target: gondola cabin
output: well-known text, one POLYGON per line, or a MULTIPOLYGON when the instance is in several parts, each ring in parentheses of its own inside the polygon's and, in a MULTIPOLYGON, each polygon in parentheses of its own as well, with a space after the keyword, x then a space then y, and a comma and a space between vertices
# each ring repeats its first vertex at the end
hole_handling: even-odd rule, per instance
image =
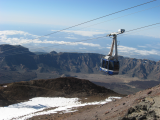
POLYGON ((119 61, 115 60, 110 60, 103 58, 102 57, 101 62, 100 71, 103 71, 110 75, 115 75, 119 73, 119 61))
POLYGON ((117 42, 117 35, 120 34, 124 33, 125 31, 125 29, 119 29, 118 32, 115 32, 107 35, 107 37, 110 36, 108 37, 112 36, 113 40, 112 39, 112 43, 109 54, 102 58, 101 61, 100 71, 104 71, 106 73, 110 75, 115 75, 119 73, 119 64, 118 57, 117 42), (115 54, 116 55, 112 56, 114 45, 115 47, 115 54))

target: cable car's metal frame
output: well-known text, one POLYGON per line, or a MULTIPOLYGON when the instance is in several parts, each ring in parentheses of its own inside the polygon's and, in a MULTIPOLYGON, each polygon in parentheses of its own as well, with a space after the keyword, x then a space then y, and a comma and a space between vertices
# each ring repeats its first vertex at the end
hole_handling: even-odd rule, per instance
POLYGON ((120 34, 124 33, 126 31, 123 29, 119 29, 118 32, 109 34, 108 33, 107 37, 113 36, 112 39, 113 37, 111 48, 109 54, 105 56, 105 57, 101 59, 101 64, 100 71, 103 71, 109 74, 110 75, 114 75, 119 73, 119 66, 118 56, 117 43, 117 35, 120 34), (112 55, 114 46, 115 44, 115 54, 113 57, 112 55), (103 67, 104 60, 106 63, 105 62, 105 66, 106 64, 107 62, 107 64, 106 68, 104 65, 103 67), (114 70, 114 67, 115 68, 118 67, 118 69, 114 70), (112 70, 111 68, 110 70, 110 66, 113 68, 112 70), (114 66, 117 65, 118 65, 118 66, 114 66))

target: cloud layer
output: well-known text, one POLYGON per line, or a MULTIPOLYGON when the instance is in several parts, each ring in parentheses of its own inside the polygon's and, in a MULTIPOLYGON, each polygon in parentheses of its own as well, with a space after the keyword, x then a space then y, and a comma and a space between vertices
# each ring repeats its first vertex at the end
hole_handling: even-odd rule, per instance
MULTIPOLYGON (((35 49, 39 50, 43 48, 44 51, 53 50, 53 47, 55 50, 59 49, 59 51, 64 51, 62 50, 69 51, 74 51, 78 52, 78 50, 81 51, 83 50, 83 52, 93 52, 105 54, 109 52, 111 44, 111 40, 106 41, 102 41, 98 40, 99 41, 82 42, 81 40, 85 40, 87 36, 88 37, 89 37, 97 35, 104 34, 103 32, 82 31, 65 31, 56 36, 47 36, 39 38, 40 36, 28 33, 28 32, 12 30, 8 30, 4 31, 0 31, 0 44, 4 43, 7 44, 18 45, 22 45, 31 49, 34 51, 35 49), (56 47, 53 46, 58 46, 60 45, 64 45, 66 46, 54 48, 56 47), (76 42, 76 40, 78 41, 80 42, 76 42), (107 47, 107 51, 106 49, 107 47)), ((126 45, 119 45, 118 48, 118 54, 121 55, 130 57, 138 55, 143 56, 147 56, 154 55, 155 57, 160 56, 160 44, 156 42, 151 44, 150 44, 134 45, 130 47, 126 45)))
MULTIPOLYGON (((73 31, 65 30, 61 32, 70 33, 74 33, 74 34, 83 36, 92 37, 95 35, 99 35, 106 34, 106 32, 102 32, 88 31, 73 31)), ((51 30, 54 31, 56 30, 51 30)))
MULTIPOLYGON (((39 36, 31 34, 27 33, 29 32, 19 31, 12 31, 14 30, 10 31, 8 30, 6 31, 0 31, 0 41, 4 43, 15 45, 20 44, 20 45, 32 43, 39 44, 57 44, 62 45, 60 44, 67 45, 72 45, 74 46, 81 45, 93 47, 101 47, 99 46, 101 45, 97 44, 82 42, 69 42, 65 41, 51 40, 46 40, 46 38, 45 36, 42 40, 38 39, 35 39, 39 37, 39 36), (29 39, 30 38, 32 39, 29 39)), ((77 39, 74 37, 67 37, 70 39, 77 39)), ((48 39, 48 36, 47 37, 48 39)))

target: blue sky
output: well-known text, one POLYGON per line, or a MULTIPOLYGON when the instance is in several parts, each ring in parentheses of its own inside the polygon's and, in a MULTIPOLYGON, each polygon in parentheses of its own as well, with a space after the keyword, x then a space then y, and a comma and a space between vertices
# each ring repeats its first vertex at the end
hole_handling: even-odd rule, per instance
MULTIPOLYGON (((108 38, 104 38, 86 41, 82 41, 83 40, 104 36, 109 33, 114 32, 121 28, 126 29, 126 31, 160 22, 160 0, 125 11, 85 24, 48 36, 37 39, 36 38, 53 32, 59 30, 103 16, 109 14, 128 8, 147 2, 152 0, 0 0, 0 44, 11 44, 15 45, 19 44, 29 48, 32 51, 44 51, 49 52, 53 50, 60 52, 91 52, 95 53, 108 54, 112 39, 108 38), (76 41, 81 41, 77 43, 76 41)), ((146 58, 154 60, 160 60, 160 24, 146 28, 134 31, 123 34, 118 36, 119 45, 118 48, 119 55, 122 55, 127 57, 146 58)))

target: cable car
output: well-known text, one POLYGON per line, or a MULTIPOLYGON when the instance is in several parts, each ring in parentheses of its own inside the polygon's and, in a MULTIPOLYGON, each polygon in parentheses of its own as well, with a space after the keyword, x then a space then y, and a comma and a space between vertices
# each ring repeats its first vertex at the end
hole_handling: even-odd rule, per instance
POLYGON ((113 33, 106 35, 110 37, 111 36, 113 36, 113 39, 110 51, 108 55, 101 59, 101 62, 100 71, 102 71, 108 74, 109 75, 117 75, 119 72, 119 64, 118 57, 117 42, 117 35, 120 34, 124 33, 126 31, 123 29, 118 29, 120 30, 116 33, 113 33), (113 57, 112 55, 114 46, 115 44, 115 54, 113 57))
POLYGON ((103 71, 109 74, 110 75, 115 75, 119 73, 119 61, 110 60, 102 58, 101 60, 101 64, 100 71, 103 71))

